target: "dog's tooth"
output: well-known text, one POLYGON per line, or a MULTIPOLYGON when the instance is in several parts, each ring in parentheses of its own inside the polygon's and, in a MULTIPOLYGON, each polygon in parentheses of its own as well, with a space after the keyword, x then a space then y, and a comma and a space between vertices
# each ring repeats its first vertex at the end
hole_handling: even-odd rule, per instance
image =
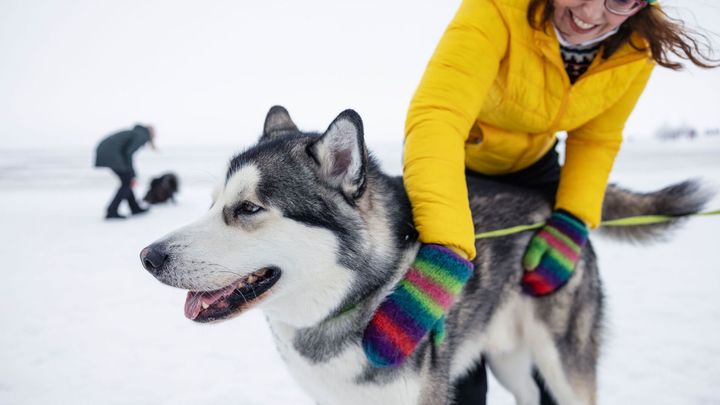
POLYGON ((202 308, 204 309, 208 309, 210 305, 207 303, 203 301, 202 304, 202 308))
POLYGON ((236 287, 237 289, 241 289, 241 288, 245 287, 245 283, 242 281, 241 281, 237 283, 236 287))
POLYGON ((255 274, 261 277, 265 276, 265 275, 268 271, 268 269, 264 268, 255 272, 255 274))
POLYGON ((257 281, 257 277, 255 275, 251 274, 248 277, 247 281, 251 284, 257 281))

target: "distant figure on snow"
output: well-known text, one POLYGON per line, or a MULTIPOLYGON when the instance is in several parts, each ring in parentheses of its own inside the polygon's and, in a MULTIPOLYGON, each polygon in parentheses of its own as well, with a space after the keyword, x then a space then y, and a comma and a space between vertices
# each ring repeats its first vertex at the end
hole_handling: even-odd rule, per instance
POLYGON ((143 200, 150 204, 160 204, 169 200, 175 203, 174 195, 179 189, 179 181, 177 175, 171 172, 168 172, 158 177, 151 179, 150 186, 143 200))
POLYGON ((132 155, 141 147, 148 142, 154 150, 155 148, 154 140, 155 132, 152 126, 135 125, 133 129, 119 132, 108 136, 99 143, 96 149, 95 167, 108 167, 119 177, 121 185, 107 209, 106 219, 122 219, 126 217, 119 214, 118 209, 121 202, 126 199, 133 215, 144 213, 149 209, 138 206, 132 188, 135 184, 136 176, 133 166, 132 155))

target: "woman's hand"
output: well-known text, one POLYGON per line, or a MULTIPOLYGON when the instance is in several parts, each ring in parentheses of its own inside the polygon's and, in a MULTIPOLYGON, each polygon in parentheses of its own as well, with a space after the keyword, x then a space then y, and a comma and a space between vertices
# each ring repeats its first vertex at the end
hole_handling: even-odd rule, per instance
POLYGON ((421 247, 413 264, 391 294, 387 296, 375 312, 363 335, 362 345, 367 357, 372 364, 378 367, 396 367, 403 363, 412 353, 417 345, 430 330, 435 329, 441 336, 443 328, 442 319, 459 294, 472 273, 473 267, 472 263, 445 246, 426 244, 421 247))
POLYGON ((576 264, 579 259, 581 250, 588 238, 588 228, 583 222, 565 210, 556 210, 541 229, 531 239, 523 258, 523 266, 525 270, 521 284, 525 293, 535 296, 542 296, 550 294, 556 291, 566 284, 572 275, 576 264))

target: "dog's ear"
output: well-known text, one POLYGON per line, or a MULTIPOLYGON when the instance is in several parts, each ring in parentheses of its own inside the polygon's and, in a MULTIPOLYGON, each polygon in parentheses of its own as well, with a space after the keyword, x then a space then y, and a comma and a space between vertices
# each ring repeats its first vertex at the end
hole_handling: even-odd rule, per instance
POLYGON ((364 141, 362 120, 354 110, 345 110, 331 123, 326 132, 308 147, 308 152, 319 166, 321 178, 334 187, 339 188, 349 202, 353 202, 362 196, 365 189, 368 157, 364 141))
POLYGON ((261 142, 268 140, 275 136, 290 132, 298 131, 297 127, 292 120, 287 110, 281 106, 273 106, 267 114, 264 125, 263 134, 260 139, 261 142))

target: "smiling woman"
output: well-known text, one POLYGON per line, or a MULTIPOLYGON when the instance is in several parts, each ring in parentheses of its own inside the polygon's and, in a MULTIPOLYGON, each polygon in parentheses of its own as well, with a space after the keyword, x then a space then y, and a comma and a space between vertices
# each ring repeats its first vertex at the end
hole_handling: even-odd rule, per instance
POLYGON ((528 21, 533 28, 540 29, 552 24, 565 41, 575 45, 607 38, 604 44, 603 58, 608 58, 623 45, 629 42, 636 48, 649 48, 653 59, 661 66, 677 70, 683 66, 679 63, 671 61, 671 54, 683 59, 691 61, 696 66, 707 68, 716 66, 717 60, 712 60, 713 47, 708 37, 685 27, 682 21, 673 19, 663 12, 656 0, 531 0, 527 15, 528 21), (637 37, 631 42, 634 33, 637 37))
MULTIPOLYGON (((449 248, 441 250, 446 262, 469 261, 476 257, 475 228, 482 225, 473 221, 467 190, 467 178, 477 177, 543 192, 554 208, 543 228, 530 239, 523 258, 516 259, 523 292, 532 297, 548 296, 562 290, 572 279, 580 252, 586 251, 587 232, 599 225, 605 192, 612 166, 622 143, 624 127, 656 65, 678 70, 682 65, 669 58, 676 55, 701 67, 714 67, 707 39, 685 29, 681 22, 668 18, 655 1, 637 0, 464 0, 440 41, 411 102, 406 121, 405 131, 403 179, 412 205, 413 218, 423 246, 440 245, 449 248), (561 130, 567 132, 564 163, 555 150, 561 130)), ((481 403, 484 396, 484 370, 480 362, 478 370, 457 386, 456 399, 458 404, 481 403)), ((537 403, 543 384, 529 385, 520 403, 537 403)), ((406 347, 402 353, 392 353, 396 366, 413 351, 406 347)), ((413 317, 416 311, 408 304, 400 311, 413 317)), ((379 310, 370 325, 384 320, 379 310)), ((550 396, 542 394, 543 404, 552 403, 550 396)), ((413 344, 422 341, 419 332, 413 344)), ((434 314, 440 319, 446 310, 434 314)), ((392 292, 387 301, 397 299, 392 292)))

